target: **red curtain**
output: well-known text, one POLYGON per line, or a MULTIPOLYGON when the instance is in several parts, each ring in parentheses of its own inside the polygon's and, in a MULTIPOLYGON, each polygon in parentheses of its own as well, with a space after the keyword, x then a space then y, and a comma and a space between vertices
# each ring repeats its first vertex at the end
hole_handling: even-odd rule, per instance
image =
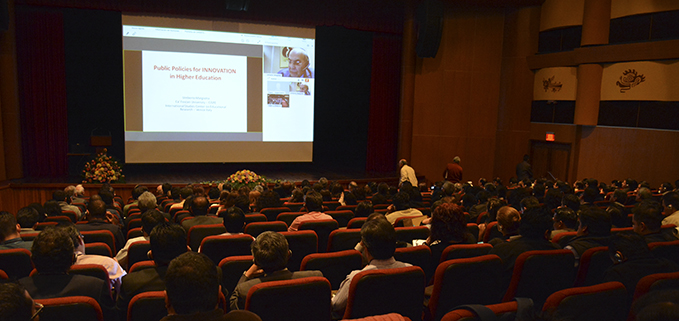
POLYGON ((373 40, 371 97, 368 134, 366 171, 382 173, 394 171, 396 166, 396 159, 398 136, 399 104, 400 97, 401 57, 402 37, 389 34, 374 33, 373 40))
POLYGON ((16 34, 19 94, 21 113, 23 158, 25 177, 62 177, 68 174, 67 152, 68 148, 68 131, 65 74, 63 16, 60 11, 30 7, 16 6, 16 34))

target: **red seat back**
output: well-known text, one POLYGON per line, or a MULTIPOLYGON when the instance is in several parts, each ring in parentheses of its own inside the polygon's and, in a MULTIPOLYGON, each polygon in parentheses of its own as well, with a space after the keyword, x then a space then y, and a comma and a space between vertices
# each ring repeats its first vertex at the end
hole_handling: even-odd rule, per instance
POLYGON ((318 320, 329 321, 331 318, 330 314, 331 310, 331 286, 328 280, 323 277, 309 277, 280 281, 275 281, 260 283, 253 286, 248 292, 245 305, 245 309, 255 313, 264 321, 274 320, 279 321, 318 320))
POLYGON ((543 318, 550 320, 577 320, 590 321, 613 320, 624 320, 627 315, 626 302, 628 294, 623 284, 619 282, 610 282, 591 286, 570 288, 558 291, 549 296, 545 302, 542 309, 543 313, 543 318))
POLYGON ((307 255, 303 260, 301 264, 300 270, 318 270, 322 272, 324 277, 329 280, 333 290, 337 290, 344 279, 354 270, 359 270, 363 268, 363 259, 361 253, 352 249, 343 251, 327 253, 315 253, 307 255))
POLYGON ((550 294, 566 288, 572 287, 575 278, 574 265, 575 260, 573 253, 569 250, 563 249, 561 250, 551 250, 529 251, 520 254, 516 260, 511 280, 508 288, 503 299, 504 302, 512 300, 516 297, 525 297, 533 299, 535 306, 541 306, 550 294))

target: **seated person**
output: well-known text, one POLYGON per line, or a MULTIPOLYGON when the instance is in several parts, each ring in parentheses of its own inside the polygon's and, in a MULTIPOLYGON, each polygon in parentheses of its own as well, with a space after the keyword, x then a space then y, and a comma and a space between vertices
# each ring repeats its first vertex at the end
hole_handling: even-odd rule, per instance
POLYGON ((396 233, 394 227, 387 220, 377 218, 365 222, 361 229, 361 244, 364 249, 364 253, 366 260, 370 263, 361 270, 352 271, 341 284, 339 289, 333 298, 331 303, 334 317, 341 318, 345 310, 352 280, 354 276, 363 271, 381 269, 390 269, 411 266, 411 264, 397 261, 393 257, 396 247, 396 233))
MULTIPOLYGON (((510 206, 503 206, 498 209, 496 216, 497 221, 497 225, 498 231, 504 236, 501 238, 494 238, 488 242, 494 246, 502 243, 513 240, 514 238, 518 238, 520 235, 519 231, 521 219, 521 215, 518 210, 510 206)), ((480 234, 480 238, 484 235, 480 234)), ((485 227, 484 232, 485 234, 485 227)))
POLYGON ((263 282, 295 279, 314 276, 323 276, 320 271, 303 271, 291 272, 286 268, 290 253, 287 240, 284 236, 276 232, 268 231, 259 235, 252 243, 251 248, 254 259, 254 263, 241 277, 230 298, 230 306, 231 310, 240 310, 244 309, 248 291, 255 285, 263 282))
POLYGON ((548 240, 552 224, 552 219, 547 210, 543 207, 533 207, 525 210, 521 218, 519 228, 519 236, 513 238, 506 242, 498 244, 491 249, 488 254, 494 254, 499 256, 503 262, 503 277, 504 287, 507 287, 511 278, 515 262, 519 255, 527 251, 540 250, 554 250, 560 248, 548 240))
POLYGON ((41 306, 34 302, 29 293, 19 284, 9 282, 0 284, 0 321, 30 321, 36 319, 37 313, 41 306))
POLYGON ((332 216, 322 213, 323 205, 323 199, 321 194, 315 191, 311 191, 306 194, 306 197, 304 203, 305 207, 309 212, 295 218, 288 229, 288 231, 297 231, 301 223, 308 221, 323 220, 329 219, 333 219, 332 216))
POLYGON ((122 231, 118 225, 112 224, 108 221, 107 216, 106 204, 101 200, 90 200, 87 213, 88 221, 86 224, 77 224, 76 226, 79 231, 86 231, 109 230, 114 236, 116 249, 111 249, 115 251, 124 247, 125 241, 125 237, 122 232, 122 231))
POLYGON ((466 227, 466 219, 462 208, 452 203, 444 203, 436 208, 432 215, 431 224, 431 234, 426 241, 432 252, 432 267, 436 267, 439 263, 441 255, 447 246, 454 244, 473 244, 477 242, 474 236, 467 232, 466 227))
POLYGON ((169 314, 161 321, 184 320, 200 320, 204 321, 221 320, 224 316, 224 312, 218 308, 220 285, 218 267, 205 255, 189 251, 180 255, 171 261, 168 267, 165 279, 166 283, 166 306, 169 314))
POLYGON ((606 270, 604 274, 604 282, 618 281, 623 283, 629 294, 628 301, 626 307, 629 308, 638 281, 645 276, 658 273, 666 273, 679 271, 679 266, 673 262, 663 258, 656 258, 650 251, 646 243, 641 236, 635 233, 617 233, 610 238, 609 253, 614 265, 606 270))
POLYGON ((111 288, 117 293, 120 287, 122 277, 127 274, 116 260, 106 256, 85 254, 85 244, 81 234, 77 229, 73 223, 62 227, 71 238, 74 244, 76 259, 73 265, 94 264, 101 265, 108 271, 111 288))
POLYGON ((570 250, 574 253, 575 259, 575 266, 579 266, 579 260, 581 256, 587 249, 595 247, 607 246, 610 238, 610 232, 612 224, 608 213, 601 208, 589 206, 583 206, 578 212, 579 216, 578 221, 578 227, 576 237, 571 240, 565 248, 570 250))
POLYGON ((3 210, 0 214, 0 250, 20 248, 26 249, 30 251, 32 247, 33 241, 23 241, 20 234, 21 228, 16 219, 14 215, 3 210))
POLYGON ((246 224, 245 219, 245 215, 241 209, 235 206, 227 209, 222 215, 223 220, 223 224, 227 232, 220 235, 239 235, 243 234, 244 228, 246 224))
POLYGON ((113 301, 111 297, 111 290, 104 280, 95 277, 68 273, 69 269, 76 260, 74 244, 67 232, 62 228, 48 227, 35 238, 32 248, 32 260, 38 274, 20 279, 19 283, 24 286, 33 299, 42 299, 72 296, 86 296, 95 299, 101 307, 105 320, 115 320, 113 301))
POLYGON ((223 220, 216 216, 208 215, 208 210, 210 205, 206 197, 201 195, 199 196, 195 196, 190 200, 189 211, 193 217, 185 220, 180 224, 188 233, 191 227, 199 225, 222 224, 223 220))
POLYGON ((655 201, 644 201, 634 208, 634 212, 632 221, 634 232, 642 236, 647 243, 675 241, 679 239, 676 233, 676 229, 671 229, 667 231, 661 231, 661 223, 663 218, 661 205, 655 201))
POLYGON ((155 209, 144 212, 141 216, 141 221, 142 225, 141 230, 143 235, 138 237, 132 238, 127 241, 125 245, 117 254, 115 258, 119 262, 121 266, 128 266, 128 254, 129 248, 133 243, 141 241, 149 241, 150 237, 149 238, 150 231, 152 231, 154 227, 161 223, 165 222, 165 218, 161 212, 155 209))
POLYGON ((553 230, 551 233, 550 240, 556 235, 560 233, 567 232, 575 232, 577 229, 577 214, 571 209, 567 207, 562 207, 556 209, 553 216, 553 230))
POLYGON ((308 78, 314 78, 314 73, 313 69, 309 67, 309 56, 303 48, 294 48, 287 54, 288 60, 288 68, 282 69, 277 73, 285 77, 308 78))
POLYGON ((186 233, 182 227, 176 224, 172 224, 164 222, 154 227, 150 234, 150 242, 151 250, 149 255, 155 263, 155 267, 144 269, 130 273, 123 277, 122 283, 116 304, 119 316, 124 320, 127 315, 127 308, 131 299, 136 295, 143 292, 165 290, 165 276, 170 261, 176 257, 188 251, 186 233))
POLYGON ((21 229, 20 233, 26 233, 37 232, 34 228, 39 221, 40 220, 40 216, 37 210, 34 208, 28 206, 22 208, 17 212, 16 219, 18 224, 20 225, 21 229))
POLYGON ((385 216, 390 223, 394 224, 398 218, 405 217, 419 216, 423 216, 422 212, 415 208, 410 208, 410 195, 407 193, 402 191, 397 193, 392 199, 392 204, 388 208, 388 212, 385 216))

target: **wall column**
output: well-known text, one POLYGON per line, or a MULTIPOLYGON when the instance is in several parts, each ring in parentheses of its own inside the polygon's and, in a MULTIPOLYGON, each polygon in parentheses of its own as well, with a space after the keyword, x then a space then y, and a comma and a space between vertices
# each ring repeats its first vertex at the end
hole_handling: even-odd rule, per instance
POLYGON ((406 1, 405 6, 405 16, 403 30, 402 61, 401 64, 402 71, 401 76, 401 93, 399 119, 399 128, 397 154, 399 159, 406 158, 410 163, 412 148, 413 124, 414 99, 415 95, 415 67, 417 59, 415 50, 417 38, 415 30, 415 10, 413 1, 406 1))

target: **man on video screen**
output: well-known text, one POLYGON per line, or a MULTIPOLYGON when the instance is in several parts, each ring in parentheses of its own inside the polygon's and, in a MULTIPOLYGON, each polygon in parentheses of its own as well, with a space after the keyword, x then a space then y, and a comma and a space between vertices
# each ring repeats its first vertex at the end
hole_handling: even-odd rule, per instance
POLYGON ((309 57, 305 50, 301 48, 295 48, 288 53, 288 68, 282 69, 277 73, 280 74, 284 77, 310 78, 314 78, 313 69, 309 67, 309 57))

